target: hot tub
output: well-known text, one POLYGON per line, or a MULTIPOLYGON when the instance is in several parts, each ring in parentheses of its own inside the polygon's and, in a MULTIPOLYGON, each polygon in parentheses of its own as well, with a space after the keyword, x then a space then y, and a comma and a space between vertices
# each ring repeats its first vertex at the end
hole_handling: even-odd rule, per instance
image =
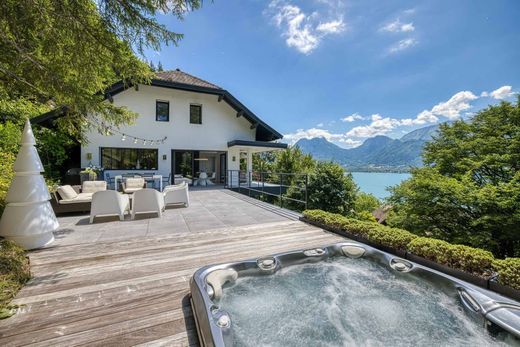
POLYGON ((520 345, 520 304, 505 297, 436 271, 359 243, 345 242, 324 247, 280 254, 242 262, 207 266, 196 271, 191 281, 192 306, 201 344, 205 346, 278 346, 409 345, 419 346, 496 345, 520 345))

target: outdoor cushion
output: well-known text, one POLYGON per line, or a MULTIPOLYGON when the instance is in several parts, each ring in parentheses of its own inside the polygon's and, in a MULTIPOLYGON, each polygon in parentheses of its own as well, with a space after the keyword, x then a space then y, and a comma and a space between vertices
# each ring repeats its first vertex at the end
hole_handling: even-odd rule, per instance
POLYGON ((93 193, 97 191, 102 191, 106 190, 107 185, 106 181, 84 181, 82 185, 82 192, 85 193, 93 193))
POLYGON ((126 193, 133 193, 142 189, 143 189, 142 186, 138 188, 125 188, 124 191, 126 193))
POLYGON ((57 190, 61 198, 66 200, 70 200, 75 198, 79 195, 78 194, 70 185, 65 185, 57 188, 57 190))
POLYGON ((143 178, 127 178, 125 184, 125 190, 128 190, 128 188, 143 188, 145 182, 143 178))
POLYGON ((75 198, 69 199, 63 199, 58 202, 61 204, 69 204, 80 203, 91 202, 93 193, 79 193, 75 198))

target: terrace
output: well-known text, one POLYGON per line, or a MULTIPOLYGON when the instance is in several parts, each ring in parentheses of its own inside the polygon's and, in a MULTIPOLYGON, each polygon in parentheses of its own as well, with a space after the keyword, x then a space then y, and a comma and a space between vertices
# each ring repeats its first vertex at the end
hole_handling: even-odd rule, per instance
POLYGON ((168 208, 161 218, 142 217, 138 220, 99 219, 95 224, 89 224, 87 215, 59 217, 60 227, 55 233, 56 240, 52 247, 29 253, 34 278, 19 293, 13 303, 21 306, 15 316, 0 322, 0 345, 5 346, 29 345, 33 346, 112 345, 170 345, 191 346, 198 345, 198 338, 188 297, 190 276, 199 268, 205 265, 258 257, 279 252, 329 244, 340 241, 341 237, 298 221, 298 214, 228 190, 216 189, 191 190, 190 208, 168 208))

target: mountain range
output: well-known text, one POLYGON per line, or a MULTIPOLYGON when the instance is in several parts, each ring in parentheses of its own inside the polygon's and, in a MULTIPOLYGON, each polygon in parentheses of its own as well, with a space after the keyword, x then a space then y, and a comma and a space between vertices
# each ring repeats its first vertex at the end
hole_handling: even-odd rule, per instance
POLYGON ((300 139, 296 144, 303 152, 311 154, 315 159, 331 161, 337 162, 351 171, 408 171, 410 167, 422 165, 421 153, 425 143, 430 140, 438 132, 438 125, 434 125, 418 129, 406 134, 399 139, 393 139, 389 137, 381 135, 366 139, 360 146, 349 149, 342 148, 328 141, 323 137, 308 139, 300 139))

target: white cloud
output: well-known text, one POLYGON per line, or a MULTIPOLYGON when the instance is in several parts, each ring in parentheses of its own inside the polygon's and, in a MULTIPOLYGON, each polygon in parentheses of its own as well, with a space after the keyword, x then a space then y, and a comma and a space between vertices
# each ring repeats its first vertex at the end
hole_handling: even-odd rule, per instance
POLYGON ((452 96, 448 101, 439 103, 433 107, 431 111, 434 115, 438 115, 443 116, 451 120, 456 119, 460 117, 460 112, 468 109, 471 107, 469 102, 478 98, 478 97, 469 91, 461 91, 452 96))
POLYGON ((395 45, 394 45, 390 47, 389 51, 390 53, 394 53, 405 50, 406 49, 416 45, 418 42, 416 39, 412 38, 409 38, 398 41, 395 45))
POLYGON ((503 86, 491 92, 490 95, 492 97, 495 99, 502 100, 514 94, 510 91, 512 91, 512 88, 513 87, 505 85, 507 86, 503 86))
MULTIPOLYGON (((342 17, 329 18, 324 20, 323 15, 316 11, 309 14, 304 13, 301 8, 286 1, 280 0, 272 0, 269 5, 267 12, 272 18, 277 27, 282 30, 282 36, 289 47, 293 47, 303 54, 310 54, 313 50, 317 48, 322 39, 331 34, 338 34, 346 30, 346 26, 342 17)), ((329 6, 333 6, 332 3, 324 2, 329 6)))
POLYGON ((341 143, 342 147, 354 147, 360 145, 361 143, 360 141, 349 138, 346 134, 336 133, 332 133, 328 130, 315 128, 311 128, 306 130, 302 129, 297 129, 294 133, 284 134, 283 140, 291 145, 295 144, 298 140, 303 139, 309 139, 322 137, 331 142, 341 143))
POLYGON ((384 135, 392 130, 396 127, 400 125, 400 121, 396 119, 387 117, 384 118, 377 114, 371 116, 372 121, 369 125, 363 126, 358 126, 353 128, 345 134, 350 137, 366 138, 367 137, 372 137, 378 135, 384 135))
POLYGON ((328 22, 322 23, 319 24, 316 29, 318 31, 327 34, 336 33, 340 33, 344 31, 345 29, 345 22, 344 24, 342 17, 341 19, 333 20, 328 22))
POLYGON ((324 126, 324 123, 318 123, 316 126, 320 128, 324 126))
POLYGON ((365 118, 357 113, 354 113, 354 114, 346 116, 340 120, 343 122, 354 122, 356 120, 362 120, 365 118))
POLYGON ((391 32, 395 33, 406 32, 413 32, 415 29, 413 22, 406 23, 402 23, 399 19, 396 19, 396 20, 381 27, 380 30, 381 31, 391 32))

